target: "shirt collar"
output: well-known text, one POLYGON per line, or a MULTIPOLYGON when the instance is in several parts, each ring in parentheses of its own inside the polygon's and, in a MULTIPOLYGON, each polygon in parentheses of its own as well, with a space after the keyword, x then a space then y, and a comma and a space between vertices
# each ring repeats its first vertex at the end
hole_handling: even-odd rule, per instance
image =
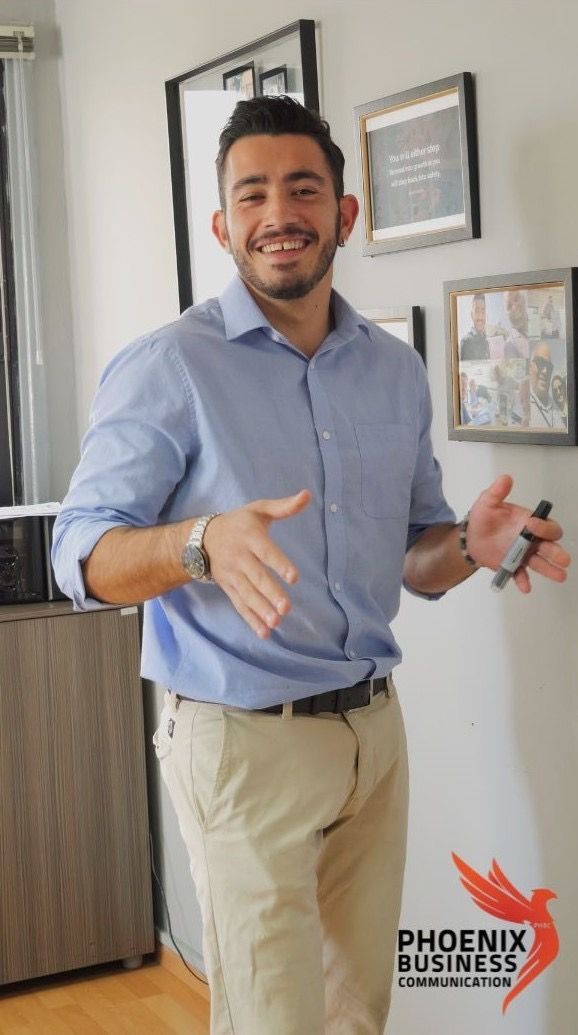
POLYGON ((230 282, 218 298, 224 320, 226 336, 228 340, 234 340, 258 328, 271 328, 269 322, 256 303, 240 277, 236 275, 230 282))
MULTIPOLYGON (((276 332, 260 309, 241 278, 237 274, 230 282, 218 298, 224 321, 226 337, 231 341, 239 338, 252 331, 262 328, 270 335, 278 336, 276 332)), ((368 322, 333 289, 332 296, 335 326, 321 346, 342 344, 353 339, 357 335, 360 328, 370 337, 368 322)))

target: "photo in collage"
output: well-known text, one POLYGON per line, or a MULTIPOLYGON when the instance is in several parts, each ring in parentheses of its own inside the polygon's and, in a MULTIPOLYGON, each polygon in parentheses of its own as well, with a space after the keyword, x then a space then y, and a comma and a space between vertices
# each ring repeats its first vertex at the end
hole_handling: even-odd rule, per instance
POLYGON ((463 428, 512 431, 525 429, 542 433, 567 431, 568 420, 566 320, 563 283, 537 286, 511 286, 506 289, 489 289, 460 294, 456 298, 457 333, 455 337, 458 363, 459 387, 459 416, 455 423, 463 428))

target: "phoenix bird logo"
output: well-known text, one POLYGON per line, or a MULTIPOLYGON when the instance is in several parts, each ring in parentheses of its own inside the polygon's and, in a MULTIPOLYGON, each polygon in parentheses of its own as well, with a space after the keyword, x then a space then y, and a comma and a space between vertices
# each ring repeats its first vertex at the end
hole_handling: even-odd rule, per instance
POLYGON ((479 908, 504 921, 531 926, 534 932, 534 940, 524 963, 517 974, 515 983, 501 1004, 503 1015, 513 999, 523 991, 532 981, 552 963, 558 954, 559 940, 553 919, 548 911, 546 903, 557 895, 547 888, 534 889, 530 898, 525 897, 507 878, 494 859, 487 878, 478 873, 453 852, 453 860, 460 874, 461 883, 479 908))

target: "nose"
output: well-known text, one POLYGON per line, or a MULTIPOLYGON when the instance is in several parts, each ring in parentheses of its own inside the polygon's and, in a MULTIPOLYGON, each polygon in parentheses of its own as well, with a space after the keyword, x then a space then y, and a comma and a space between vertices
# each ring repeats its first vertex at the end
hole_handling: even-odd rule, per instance
POLYGON ((263 216, 263 224, 265 229, 279 229, 288 224, 296 222, 296 206, 291 196, 288 196, 285 190, 273 190, 268 193, 267 202, 263 216))

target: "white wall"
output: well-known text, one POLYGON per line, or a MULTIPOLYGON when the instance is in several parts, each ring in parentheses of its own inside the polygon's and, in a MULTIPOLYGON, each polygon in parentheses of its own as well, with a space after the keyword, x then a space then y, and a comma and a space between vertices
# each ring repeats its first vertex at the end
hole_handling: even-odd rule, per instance
MULTIPOLYGON (((578 264, 576 39, 578 10, 572 0, 513 2, 509 0, 404 0, 312 0, 307 11, 294 0, 270 4, 221 0, 217 8, 194 0, 55 0, 56 19, 61 32, 66 188, 69 217, 79 431, 84 427, 90 398, 103 363, 130 338, 174 317, 178 305, 163 81, 297 18, 314 17, 320 22, 323 111, 346 154, 349 188, 356 190, 352 106, 467 69, 475 74, 479 133, 482 240, 362 259, 359 230, 339 257, 336 284, 360 308, 409 302, 426 307, 427 366, 435 405, 434 444, 445 471, 446 494, 459 512, 502 470, 515 475, 515 496, 532 505, 541 497, 553 499, 570 547, 576 549, 577 449, 447 442, 442 280, 578 264)), ((500 991, 395 991, 390 1030, 397 1035, 446 1035, 448 1030, 471 1035, 565 1035, 573 1030, 578 1002, 575 982, 578 840, 574 800, 578 778, 576 680, 578 658, 576 574, 562 590, 542 584, 526 599, 511 588, 496 598, 483 572, 433 606, 405 597, 395 630, 406 652, 398 683, 406 714, 412 762, 412 813, 403 925, 416 928, 479 927, 485 921, 460 888, 448 854, 453 850, 484 873, 494 855, 521 890, 547 885, 559 894, 551 906, 562 941, 558 961, 500 1017, 500 991)), ((193 959, 199 948, 198 915, 187 915, 188 883, 185 858, 165 799, 160 799, 169 850, 162 859, 177 933, 193 959)))

